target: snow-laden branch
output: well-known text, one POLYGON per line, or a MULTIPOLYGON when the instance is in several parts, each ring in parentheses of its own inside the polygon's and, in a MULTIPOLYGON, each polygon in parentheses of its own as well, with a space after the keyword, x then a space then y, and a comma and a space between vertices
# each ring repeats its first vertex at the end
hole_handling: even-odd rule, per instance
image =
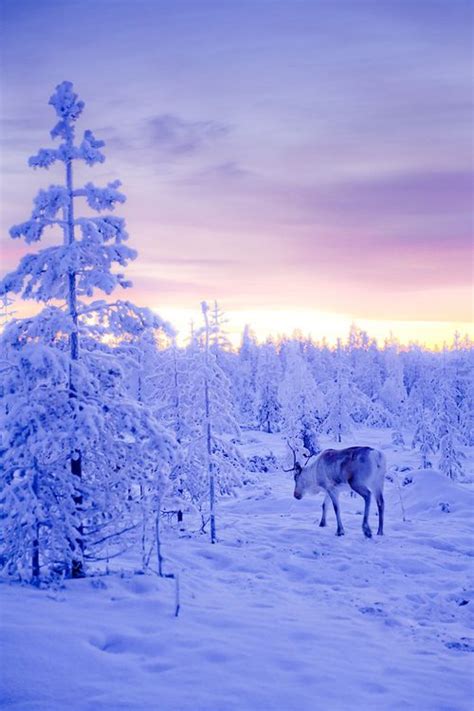
POLYGON ((75 190, 73 194, 75 197, 84 196, 88 204, 91 208, 99 212, 103 210, 114 210, 116 203, 124 203, 126 199, 125 195, 118 190, 121 184, 120 180, 116 180, 108 184, 105 188, 96 187, 93 183, 87 183, 83 188, 75 190))

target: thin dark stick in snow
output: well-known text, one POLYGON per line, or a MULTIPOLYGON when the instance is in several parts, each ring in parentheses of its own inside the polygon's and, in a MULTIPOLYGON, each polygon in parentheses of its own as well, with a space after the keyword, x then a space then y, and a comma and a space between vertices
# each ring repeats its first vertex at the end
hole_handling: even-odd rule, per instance
POLYGON ((175 617, 178 617, 180 609, 180 593, 179 574, 177 573, 173 576, 175 580, 175 617))
POLYGON ((158 568, 158 575, 163 578, 163 559, 161 551, 160 525, 160 506, 157 513, 155 522, 156 538, 157 554, 158 568))
MULTIPOLYGON (((168 578, 166 579, 173 579, 175 582, 175 609, 174 616, 178 618, 181 606, 180 601, 180 587, 179 574, 169 573, 168 574, 164 574, 158 577, 168 578)), ((159 575, 155 570, 151 571, 156 575, 159 575)))
POLYGON ((162 578, 175 579, 175 612, 174 616, 178 617, 180 609, 180 595, 179 574, 170 573, 166 574, 163 571, 163 562, 164 560, 161 551, 160 524, 160 511, 159 509, 156 519, 156 542, 157 548, 158 570, 158 576, 162 578))
POLYGON ((154 541, 153 541, 149 544, 148 551, 143 551, 143 557, 142 561, 143 565, 143 570, 145 573, 148 569, 153 551, 154 545, 154 541))
POLYGON ((141 529, 141 540, 142 562, 142 566, 145 573, 149 563, 150 555, 147 556, 146 551, 146 524, 147 514, 144 496, 144 488, 142 484, 140 484, 141 513, 142 514, 141 529))
POLYGON ((110 573, 110 554, 109 541, 107 541, 106 544, 106 575, 108 576, 110 573))
POLYGON ((205 518, 201 511, 201 525, 199 531, 199 532, 203 533, 207 532, 205 530, 207 525, 209 521, 209 518, 205 518))

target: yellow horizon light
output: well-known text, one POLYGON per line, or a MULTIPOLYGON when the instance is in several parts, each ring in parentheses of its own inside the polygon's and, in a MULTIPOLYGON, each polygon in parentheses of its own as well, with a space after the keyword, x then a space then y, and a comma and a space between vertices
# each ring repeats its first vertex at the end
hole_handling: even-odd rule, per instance
MULTIPOLYGON (((355 325, 377 341, 382 346, 385 340, 397 340, 402 347, 417 343, 432 351, 452 344, 455 333, 459 333, 461 338, 474 339, 474 326, 472 322, 416 321, 361 319, 349 314, 342 314, 300 309, 271 309, 237 310, 230 309, 224 312, 225 319, 224 330, 233 346, 238 346, 241 340, 243 330, 247 324, 261 343, 270 338, 292 337, 296 333, 317 341, 325 340, 329 345, 335 345, 338 339, 347 340, 351 326, 355 325)), ((198 329, 202 326, 202 317, 199 309, 156 306, 152 309, 163 318, 171 323, 178 332, 177 341, 181 346, 189 341, 191 328, 198 329)))

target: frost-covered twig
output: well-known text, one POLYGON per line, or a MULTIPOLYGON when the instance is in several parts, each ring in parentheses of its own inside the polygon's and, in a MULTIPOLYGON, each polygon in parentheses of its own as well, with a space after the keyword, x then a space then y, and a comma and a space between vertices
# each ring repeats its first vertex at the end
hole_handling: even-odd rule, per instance
POLYGON ((97 546, 112 538, 117 537, 137 528, 138 524, 134 524, 121 530, 110 534, 96 541, 91 542, 89 545, 93 546, 97 546))

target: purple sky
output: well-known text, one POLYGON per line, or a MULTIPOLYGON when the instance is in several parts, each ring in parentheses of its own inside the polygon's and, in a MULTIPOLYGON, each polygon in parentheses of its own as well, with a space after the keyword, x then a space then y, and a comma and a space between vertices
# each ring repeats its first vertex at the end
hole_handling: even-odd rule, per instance
POLYGON ((285 331, 314 314, 313 333, 318 334, 318 314, 330 317, 379 323, 397 332, 396 322, 431 322, 451 331, 472 319, 472 112, 470 80, 472 41, 470 3, 460 0, 256 0, 174 1, 130 0, 35 1, 2 0, 2 179, 1 203, 2 268, 12 268, 25 248, 6 239, 8 226, 26 219, 37 188, 59 180, 58 173, 32 173, 25 161, 40 146, 47 146, 54 117, 47 101, 57 83, 71 79, 87 106, 79 128, 90 128, 107 142, 105 166, 83 174, 96 182, 121 177, 128 200, 125 210, 132 242, 141 255, 129 271, 136 285, 129 297, 167 313, 188 313, 202 298, 217 299, 231 315, 255 313, 257 318, 286 309, 285 331))

